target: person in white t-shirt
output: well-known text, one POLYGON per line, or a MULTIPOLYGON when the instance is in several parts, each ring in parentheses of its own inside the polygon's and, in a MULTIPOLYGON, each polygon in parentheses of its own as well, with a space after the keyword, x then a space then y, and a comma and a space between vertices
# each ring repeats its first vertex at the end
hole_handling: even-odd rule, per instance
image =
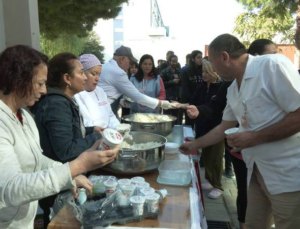
POLYGON ((117 119, 115 115, 112 111, 105 92, 96 84, 98 83, 102 68, 101 62, 99 60, 95 55, 91 54, 84 54, 79 57, 79 60, 83 66, 85 74, 87 78, 85 85, 85 90, 79 93, 74 96, 76 101, 80 108, 80 112, 83 117, 85 127, 92 126, 98 126, 104 129, 107 128, 111 128, 115 129, 116 126, 120 124, 119 120, 117 119))

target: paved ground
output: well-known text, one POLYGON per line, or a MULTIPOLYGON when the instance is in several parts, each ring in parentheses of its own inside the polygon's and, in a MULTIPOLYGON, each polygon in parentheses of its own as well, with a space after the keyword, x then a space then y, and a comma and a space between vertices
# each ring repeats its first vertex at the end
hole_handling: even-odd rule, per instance
MULTIPOLYGON (((232 229, 239 229, 239 223, 237 217, 236 201, 237 193, 236 183, 235 176, 233 179, 229 179, 223 176, 222 179, 222 183, 224 190, 223 196, 216 200, 214 200, 207 198, 207 196, 210 191, 203 191, 205 208, 205 213, 207 220, 219 221, 226 222, 230 222, 232 229)), ((204 176, 204 169, 201 169, 201 181, 203 182, 205 181, 204 176)), ((275 228, 274 226, 271 228, 275 228)))
MULTIPOLYGON (((221 198, 215 200, 207 198, 207 196, 210 191, 203 191, 205 208, 205 212, 207 220, 219 221, 226 222, 230 222, 232 228, 238 229, 239 227, 239 223, 237 219, 236 200, 237 192, 235 179, 229 179, 223 176, 222 183, 224 190, 223 197, 219 197, 221 198)), ((204 176, 204 169, 202 169, 201 172, 201 179, 203 183, 205 181, 204 176)))

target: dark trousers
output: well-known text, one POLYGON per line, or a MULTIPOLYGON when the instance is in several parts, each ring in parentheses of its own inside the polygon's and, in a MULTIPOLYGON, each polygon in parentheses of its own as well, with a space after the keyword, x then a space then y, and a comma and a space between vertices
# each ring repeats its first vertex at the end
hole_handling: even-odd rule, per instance
POLYGON ((203 148, 202 149, 202 154, 201 156, 203 159, 205 171, 205 179, 209 181, 209 182, 213 187, 218 189, 223 190, 221 182, 222 178, 223 168, 223 163, 222 165, 224 150, 224 142, 222 139, 222 141, 216 144, 203 148))
POLYGON ((225 160, 225 171, 229 171, 232 170, 232 163, 231 156, 230 152, 228 148, 228 145, 226 145, 225 150, 225 158, 224 156, 225 160))
POLYGON ((237 199, 236 201, 238 218, 239 222, 245 223, 245 219, 247 206, 247 170, 245 162, 235 157, 230 154, 235 174, 238 192, 237 193, 237 199))

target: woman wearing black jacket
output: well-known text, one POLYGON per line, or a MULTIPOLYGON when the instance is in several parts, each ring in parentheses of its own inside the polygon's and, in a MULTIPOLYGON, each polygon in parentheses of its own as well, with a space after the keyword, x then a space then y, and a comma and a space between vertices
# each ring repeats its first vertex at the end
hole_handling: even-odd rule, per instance
MULTIPOLYGON (((222 162, 224 150, 224 140, 216 144, 202 149, 202 157, 205 169, 205 178, 207 182, 202 184, 202 190, 212 190, 208 195, 209 198, 215 199, 219 198, 223 194, 223 190, 221 182, 223 170, 223 166, 222 162)), ((203 60, 202 73, 203 82, 197 87, 196 91, 191 99, 190 104, 198 106, 208 103, 217 93, 220 87, 223 83, 220 77, 214 70, 211 63, 207 60, 203 60)), ((197 118, 195 124, 196 138, 203 136, 216 126, 221 123, 222 117, 222 112, 213 113, 211 116, 197 118)))

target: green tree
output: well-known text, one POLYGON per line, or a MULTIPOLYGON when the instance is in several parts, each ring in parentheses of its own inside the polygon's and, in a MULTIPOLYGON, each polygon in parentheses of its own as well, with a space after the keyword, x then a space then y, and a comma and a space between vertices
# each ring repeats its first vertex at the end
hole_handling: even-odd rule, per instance
POLYGON ((102 52, 104 51, 104 47, 100 45, 100 39, 96 33, 95 31, 91 31, 89 35, 85 40, 85 42, 81 54, 93 54, 102 62, 100 63, 104 63, 104 56, 102 52))
POLYGON ((72 35, 76 35, 79 37, 86 37, 93 27, 99 18, 108 19, 116 17, 121 9, 121 4, 126 2, 129 0, 39 0, 38 2, 39 12, 40 30, 44 37, 48 39, 54 39, 59 37, 62 33, 72 35))
POLYGON ((294 17, 298 6, 298 1, 292 0, 236 0, 243 4, 247 12, 240 14, 236 19, 236 25, 233 31, 238 34, 243 40, 244 44, 249 45, 253 41, 260 38, 273 39, 278 35, 281 35, 281 43, 293 43, 294 41, 295 30, 293 28, 295 21, 294 17))
POLYGON ((42 52, 46 54, 49 58, 51 58, 56 54, 62 52, 69 52, 74 54, 78 56, 82 54, 94 54, 103 64, 104 60, 104 55, 101 53, 104 51, 104 47, 100 45, 100 39, 97 34, 93 31, 92 30, 87 37, 80 38, 76 36, 72 36, 64 34, 61 35, 56 38, 51 40, 46 38, 42 35, 40 40, 41 42, 41 46, 42 52))
POLYGON ((63 52, 69 52, 74 54, 78 56, 82 51, 84 47, 87 38, 80 38, 76 36, 71 36, 66 34, 62 34, 57 37, 54 39, 49 39, 42 34, 41 35, 40 40, 41 48, 42 52, 48 56, 50 58, 51 58, 58 53, 63 52))

